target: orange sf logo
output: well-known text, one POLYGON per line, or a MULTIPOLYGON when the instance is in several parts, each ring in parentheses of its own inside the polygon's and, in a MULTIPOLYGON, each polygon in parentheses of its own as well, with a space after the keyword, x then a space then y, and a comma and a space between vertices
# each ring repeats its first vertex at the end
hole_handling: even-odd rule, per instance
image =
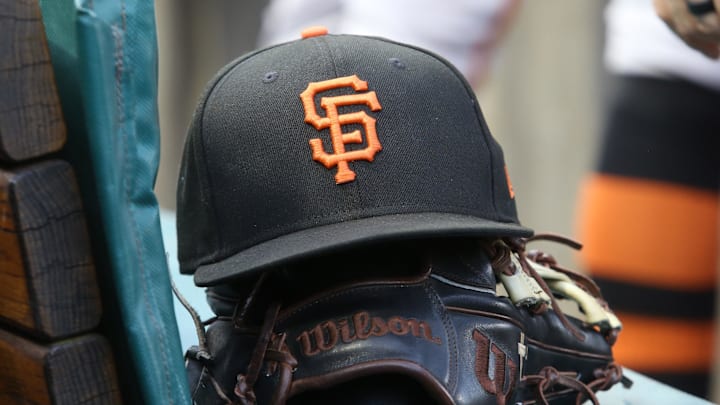
POLYGON ((311 82, 308 86, 300 95, 305 112, 305 122, 312 125, 319 131, 329 128, 333 153, 328 153, 324 150, 321 138, 314 138, 309 141, 312 152, 312 158, 322 164, 329 169, 336 166, 338 170, 335 176, 336 183, 341 184, 353 181, 357 175, 350 169, 348 162, 359 160, 373 161, 375 154, 383 148, 378 139, 375 126, 376 120, 363 111, 339 114, 338 107, 360 104, 368 106, 372 112, 380 110, 381 106, 374 91, 338 96, 322 97, 320 105, 327 112, 324 117, 319 115, 315 107, 315 96, 324 91, 346 87, 350 87, 355 91, 366 91, 368 87, 367 82, 360 79, 355 75, 318 82, 311 82), (345 145, 350 143, 359 144, 363 142, 362 133, 358 130, 347 133, 342 133, 342 125, 361 124, 365 132, 367 145, 364 149, 346 151, 345 145))

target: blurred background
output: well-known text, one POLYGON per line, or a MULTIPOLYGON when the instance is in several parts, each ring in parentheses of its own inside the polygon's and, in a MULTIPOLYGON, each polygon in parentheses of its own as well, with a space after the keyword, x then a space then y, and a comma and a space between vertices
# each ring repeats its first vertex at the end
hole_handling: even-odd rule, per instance
MULTIPOLYGON (((604 26, 603 13, 606 1, 545 0, 541 2, 521 2, 499 42, 487 73, 473 82, 490 130, 502 145, 517 199, 518 209, 523 224, 540 232, 551 232, 577 238, 577 211, 581 185, 596 165, 606 98, 612 93, 615 83, 603 67, 604 26)), ((172 216, 175 206, 175 188, 186 129, 197 101, 205 85, 224 64, 257 47, 262 14, 268 0, 208 0, 201 2, 186 0, 156 0, 156 8, 159 48, 159 97, 161 140, 161 160, 156 189, 161 209, 172 216)), ((540 243, 539 248, 550 252, 568 267, 582 269, 574 252, 557 245, 546 248, 540 243)), ((714 398, 720 398, 719 384, 715 384, 714 398)))

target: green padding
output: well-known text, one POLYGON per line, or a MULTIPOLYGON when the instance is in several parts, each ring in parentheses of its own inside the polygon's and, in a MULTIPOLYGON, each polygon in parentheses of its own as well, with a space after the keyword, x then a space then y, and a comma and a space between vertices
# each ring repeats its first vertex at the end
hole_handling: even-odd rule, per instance
POLYGON ((114 334, 116 359, 122 369, 125 403, 168 404, 190 404, 190 398, 184 368, 159 220, 159 212, 153 188, 158 166, 159 136, 157 113, 157 54, 153 0, 40 0, 65 117, 70 131, 66 154, 77 171, 90 221, 99 272, 110 271, 102 285, 106 319, 104 328, 114 334))

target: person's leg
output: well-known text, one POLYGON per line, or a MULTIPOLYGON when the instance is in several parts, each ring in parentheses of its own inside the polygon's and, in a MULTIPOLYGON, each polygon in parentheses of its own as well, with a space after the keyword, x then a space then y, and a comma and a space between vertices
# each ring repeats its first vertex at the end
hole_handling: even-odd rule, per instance
POLYGON ((683 390, 707 397, 713 358, 713 327, 718 263, 720 198, 720 94, 681 82, 630 77, 620 79, 618 91, 611 100, 598 167, 583 186, 580 200, 579 237, 585 246, 580 255, 581 265, 592 274, 625 325, 614 351, 619 363, 683 390))

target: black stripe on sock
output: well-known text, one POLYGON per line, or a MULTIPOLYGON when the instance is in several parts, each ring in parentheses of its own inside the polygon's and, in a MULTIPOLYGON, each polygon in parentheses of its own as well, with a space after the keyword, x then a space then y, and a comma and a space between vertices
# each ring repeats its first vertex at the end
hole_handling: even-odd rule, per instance
POLYGON ((704 291, 682 291, 662 289, 626 282, 621 282, 600 277, 592 276, 602 290, 604 297, 612 309, 621 312, 627 312, 641 315, 660 316, 671 318, 699 320, 706 320, 710 323, 714 317, 715 301, 715 291, 711 289, 704 291))
POLYGON ((603 173, 662 181, 714 191, 720 190, 720 93, 678 80, 665 80, 626 76, 618 78, 618 85, 611 98, 603 132, 604 139, 598 170, 603 173))

